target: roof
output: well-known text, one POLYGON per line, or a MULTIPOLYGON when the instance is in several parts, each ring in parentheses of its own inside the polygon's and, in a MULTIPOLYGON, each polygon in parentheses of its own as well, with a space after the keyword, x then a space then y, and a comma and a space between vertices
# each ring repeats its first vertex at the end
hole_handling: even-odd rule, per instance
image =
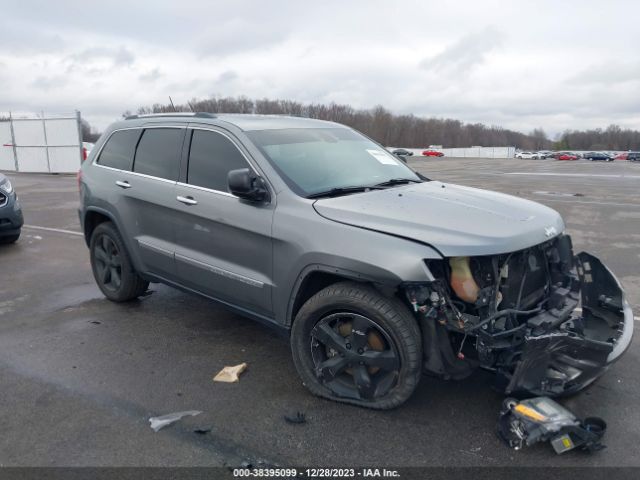
POLYGON ((183 122, 187 121, 207 124, 218 125, 224 123, 231 124, 244 131, 275 129, 300 128, 348 128, 343 125, 337 123, 321 120, 299 117, 280 115, 236 114, 213 114, 200 112, 196 113, 192 113, 177 112, 175 113, 168 113, 145 115, 133 115, 126 118, 125 123, 135 122, 135 124, 144 123, 160 123, 170 121, 178 121, 183 122))

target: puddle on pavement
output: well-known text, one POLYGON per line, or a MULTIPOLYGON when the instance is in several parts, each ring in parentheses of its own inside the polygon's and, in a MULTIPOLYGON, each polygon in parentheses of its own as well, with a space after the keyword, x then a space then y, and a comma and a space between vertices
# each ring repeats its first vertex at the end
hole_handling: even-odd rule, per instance
POLYGON ((94 283, 90 283, 81 285, 63 288, 54 292, 51 297, 46 299, 46 304, 49 310, 54 311, 62 310, 69 311, 76 309, 82 304, 89 301, 104 298, 103 295, 94 283))

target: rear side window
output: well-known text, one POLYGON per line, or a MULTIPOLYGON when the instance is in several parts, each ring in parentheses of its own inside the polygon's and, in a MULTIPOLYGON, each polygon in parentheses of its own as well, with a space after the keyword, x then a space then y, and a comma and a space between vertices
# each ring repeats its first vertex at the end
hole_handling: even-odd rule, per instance
POLYGON ((221 134, 210 131, 200 130, 194 130, 192 134, 187 180, 189 184, 224 192, 228 191, 227 175, 229 171, 249 167, 249 166, 242 154, 234 144, 226 137, 221 134))
POLYGON ((179 156, 184 130, 176 128, 155 128, 144 130, 136 151, 133 171, 139 173, 170 180, 177 180, 179 169, 179 156))
POLYGON ((129 130, 117 131, 111 135, 103 148, 97 161, 97 164, 117 169, 131 171, 136 144, 140 134, 140 130, 136 129, 129 130))

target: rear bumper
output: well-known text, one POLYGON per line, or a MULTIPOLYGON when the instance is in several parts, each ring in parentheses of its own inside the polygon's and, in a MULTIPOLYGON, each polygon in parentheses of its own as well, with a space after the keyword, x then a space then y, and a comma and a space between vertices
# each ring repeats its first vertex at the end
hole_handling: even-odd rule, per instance
POLYGON ((513 374, 507 376, 508 383, 506 389, 507 394, 559 395, 576 392, 590 384, 624 353, 631 343, 634 326, 633 313, 620 283, 608 268, 598 259, 584 252, 576 256, 577 270, 580 278, 582 311, 579 315, 575 313, 551 332, 535 335, 535 328, 525 338, 524 347, 513 374))

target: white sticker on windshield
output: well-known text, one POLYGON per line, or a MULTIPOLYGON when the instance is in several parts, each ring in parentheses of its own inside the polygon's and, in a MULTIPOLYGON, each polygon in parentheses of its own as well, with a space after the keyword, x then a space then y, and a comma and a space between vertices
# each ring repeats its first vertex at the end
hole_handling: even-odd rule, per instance
POLYGON ((391 155, 379 150, 367 149, 366 151, 380 162, 380 163, 390 165, 397 165, 398 163, 391 155))

